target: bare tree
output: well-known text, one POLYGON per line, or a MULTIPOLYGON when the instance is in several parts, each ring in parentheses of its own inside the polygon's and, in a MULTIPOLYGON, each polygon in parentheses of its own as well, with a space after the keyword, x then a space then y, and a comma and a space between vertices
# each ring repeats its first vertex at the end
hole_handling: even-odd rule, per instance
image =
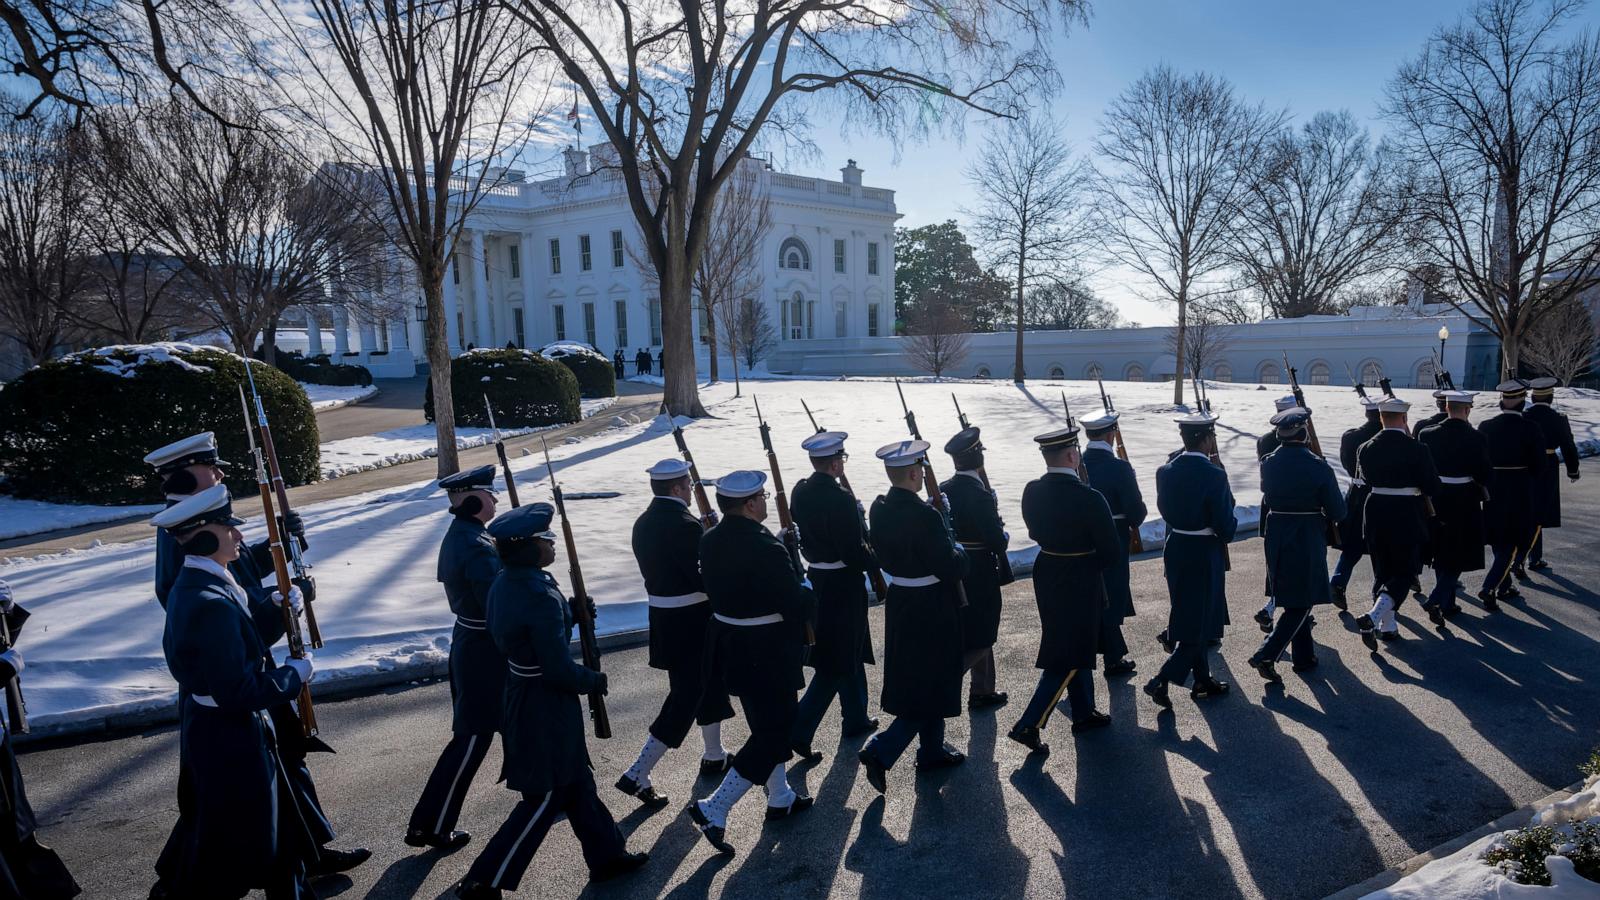
MULTIPOLYGON (((772 224, 770 193, 763 188, 760 178, 762 162, 751 158, 729 181, 713 203, 707 243, 695 270, 694 287, 703 308, 709 337, 710 380, 718 379, 718 325, 730 315, 727 310, 742 304, 745 299, 759 297, 763 286, 763 254, 772 224)), ((736 329, 724 328, 729 344, 730 355, 737 356, 738 349, 736 329)))
POLYGON ((1000 4, 974 0, 808 0, 775 4, 760 0, 710 0, 704 3, 653 0, 574 6, 565 0, 504 0, 554 56, 565 77, 574 83, 615 154, 615 165, 661 285, 666 401, 673 414, 704 415, 695 380, 691 308, 693 275, 708 241, 716 197, 768 128, 793 136, 804 123, 804 100, 826 101, 829 118, 911 138, 951 114, 971 107, 1011 116, 1056 85, 1045 36, 1054 25, 1085 21, 1085 0, 1011 0, 1000 4))
POLYGON ((738 362, 743 357, 747 369, 752 369, 776 348, 778 341, 777 331, 772 324, 768 306, 756 299, 747 297, 722 306, 719 311, 723 318, 724 330, 729 335, 730 355, 733 361, 737 397, 740 393, 738 362))
POLYGON ((969 325, 942 296, 922 297, 917 315, 910 324, 909 334, 905 339, 906 353, 915 367, 938 378, 947 371, 961 364, 968 354, 970 343, 969 325))
POLYGON ((1580 0, 1484 0, 1456 25, 1437 30, 1416 59, 1402 66, 1389 87, 1386 106, 1417 197, 1418 252, 1446 275, 1458 309, 1501 339, 1503 374, 1516 374, 1527 332, 1600 275, 1600 33, 1586 28, 1562 44, 1560 34, 1584 7, 1580 0))
MULTIPOLYGON (((1181 331, 1175 328, 1169 330, 1165 339, 1166 348, 1181 364, 1174 373, 1192 373, 1203 380, 1207 369, 1216 365, 1231 349, 1235 330, 1220 313, 1205 305, 1196 304, 1192 308, 1186 328, 1181 331)), ((1176 380, 1183 380, 1180 374, 1176 380)))
POLYGON ((307 127, 317 130, 338 158, 362 169, 378 186, 379 201, 369 213, 386 223, 392 240, 412 268, 426 305, 425 344, 436 408, 437 472, 441 478, 459 469, 450 378, 449 320, 443 304, 443 286, 465 219, 489 193, 504 183, 504 167, 490 166, 494 160, 514 158, 531 134, 534 75, 531 61, 538 48, 500 5, 482 0, 444 0, 438 3, 393 4, 376 0, 314 0, 304 5, 278 0, 257 0, 300 66, 303 81, 280 76, 275 80, 307 127))
POLYGON ((80 132, 59 112, 18 119, 18 105, 0 101, 0 116, 7 120, 0 132, 0 330, 18 344, 27 363, 34 366, 50 357, 53 351, 77 332, 73 313, 90 278, 88 234, 82 209, 86 191, 81 171, 80 132))
POLYGON ((982 199, 972 215, 977 235, 987 246, 993 264, 1002 270, 1015 273, 1014 294, 1016 340, 1013 379, 1018 385, 1025 381, 1024 342, 1027 316, 1025 299, 1030 288, 1047 280, 1060 280, 1063 271, 1074 267, 1091 234, 1083 200, 1092 169, 1074 158, 1051 120, 1023 118, 990 133, 976 161, 968 168, 967 179, 982 199))
POLYGON ((1565 386, 1593 370, 1596 348, 1596 313, 1581 297, 1574 296, 1536 322, 1525 335, 1522 350, 1522 360, 1535 370, 1556 378, 1565 386))
POLYGON ((1274 318, 1295 318, 1316 314, 1336 314, 1349 307, 1342 293, 1352 285, 1394 266, 1404 238, 1405 206, 1403 194, 1394 188, 1391 153, 1385 144, 1375 147, 1348 111, 1318 113, 1297 132, 1286 128, 1269 142, 1258 170, 1250 174, 1233 232, 1232 255, 1245 280, 1260 296, 1264 309, 1274 318))
POLYGON ((1070 330, 1114 328, 1121 324, 1121 317, 1115 306, 1097 296, 1085 285, 1079 282, 1051 281, 1035 287, 1028 292, 1026 326, 1033 330, 1070 330))
MULTIPOLYGON (((1189 304, 1228 290, 1214 280, 1229 263, 1228 242, 1237 207, 1269 137, 1280 127, 1282 116, 1242 102, 1225 80, 1205 74, 1182 75, 1163 65, 1142 76, 1109 106, 1097 141, 1100 229, 1108 254, 1153 282, 1155 296, 1177 305, 1177 372, 1185 372, 1183 332, 1187 329, 1189 304)), ((1183 404, 1183 378, 1174 383, 1174 405, 1183 404)))

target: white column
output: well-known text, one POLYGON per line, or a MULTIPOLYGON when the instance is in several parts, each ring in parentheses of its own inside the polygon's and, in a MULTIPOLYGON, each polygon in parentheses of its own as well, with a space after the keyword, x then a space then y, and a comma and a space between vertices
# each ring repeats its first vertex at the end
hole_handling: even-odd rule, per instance
POLYGON ((474 300, 475 338, 477 346, 481 348, 494 348, 493 323, 490 310, 489 293, 486 272, 484 242, 484 233, 480 230, 472 230, 470 238, 470 254, 474 300))
POLYGON ((409 348, 409 338, 407 324, 404 318, 391 318, 386 321, 389 337, 389 348, 391 352, 409 348))
POLYGON ((349 351, 349 316, 347 310, 341 306, 334 311, 335 363, 340 362, 342 357, 349 351))
POLYGON ((370 353, 378 349, 375 323, 363 316, 359 324, 360 350, 364 353, 370 353))
POLYGON ((463 348, 458 326, 458 292, 451 266, 447 263, 442 285, 442 303, 444 310, 447 340, 451 355, 459 354, 463 348))
POLYGON ((308 307, 305 311, 305 316, 307 339, 307 356, 315 356, 323 353, 321 329, 316 310, 308 307))

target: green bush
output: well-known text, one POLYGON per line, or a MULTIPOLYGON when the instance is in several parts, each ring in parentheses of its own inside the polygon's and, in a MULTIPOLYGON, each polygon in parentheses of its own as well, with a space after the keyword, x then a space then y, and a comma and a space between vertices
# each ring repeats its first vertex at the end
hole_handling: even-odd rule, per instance
POLYGON ((1506 834, 1484 856, 1484 862, 1501 870, 1507 877, 1522 885, 1551 886, 1552 880, 1544 861, 1549 856, 1561 855, 1571 860, 1577 874, 1592 881, 1600 880, 1600 825, 1578 823, 1566 826, 1530 825, 1506 834))
MULTIPOLYGON (((243 358, 219 349, 183 344, 104 347, 75 354, 30 370, 0 392, 0 469, 9 491, 17 496, 62 502, 125 503, 161 501, 159 482, 142 459, 150 450, 199 432, 214 431, 222 458, 230 463, 228 484, 235 496, 256 491, 255 470, 249 456, 238 389, 246 380, 243 358)), ((251 366, 268 416, 283 475, 293 485, 319 478, 319 439, 315 416, 303 391, 285 372, 257 362, 251 366)))
POLYGON ((278 367, 297 381, 312 384, 336 386, 369 386, 373 383, 370 372, 365 366, 335 363, 327 353, 306 357, 299 351, 285 351, 279 348, 275 354, 278 367))
MULTIPOLYGON (((487 427, 489 423, 484 402, 486 396, 493 406, 497 425, 504 427, 530 427, 577 422, 580 417, 578 380, 568 368, 535 352, 526 350, 478 349, 459 355, 451 362, 451 378, 455 421, 458 426, 487 427)), ((424 411, 427 421, 434 421, 434 399, 431 378, 425 393, 424 411)))
POLYGON ((589 345, 573 341, 564 341, 548 345, 540 351, 545 357, 556 360, 571 369, 577 379, 582 397, 590 399, 616 396, 616 382, 613 361, 589 345))

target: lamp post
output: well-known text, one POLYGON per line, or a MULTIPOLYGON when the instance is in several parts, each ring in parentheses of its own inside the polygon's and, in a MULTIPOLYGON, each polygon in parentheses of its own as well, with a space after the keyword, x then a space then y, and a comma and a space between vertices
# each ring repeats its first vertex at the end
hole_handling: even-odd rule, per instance
POLYGON ((414 306, 416 320, 420 323, 425 323, 428 319, 428 307, 425 298, 414 306))
POLYGON ((1445 346, 1450 334, 1448 327, 1442 324, 1437 334, 1440 341, 1439 358, 1439 364, 1442 368, 1445 364, 1445 346))

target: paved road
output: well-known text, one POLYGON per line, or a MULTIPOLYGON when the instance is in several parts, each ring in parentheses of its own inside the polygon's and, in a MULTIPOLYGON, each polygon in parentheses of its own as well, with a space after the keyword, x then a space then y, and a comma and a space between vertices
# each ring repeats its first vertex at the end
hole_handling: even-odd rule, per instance
MULTIPOLYGON (((919 778, 907 767, 892 773, 889 797, 881 800, 865 782, 831 715, 816 744, 829 757, 797 777, 820 801, 801 819, 763 826, 760 799, 748 797, 731 820, 730 837, 742 850, 731 862, 714 857, 680 811, 692 788, 706 795, 713 785, 693 783, 697 736, 658 769, 656 783, 675 797, 668 809, 648 814, 607 786, 628 765, 665 688, 662 674, 645 668, 642 648, 609 654, 615 740, 594 743, 596 774, 633 847, 651 851, 651 866, 628 882, 589 892, 571 829, 559 825, 536 859, 522 896, 885 898, 925 896, 1150 898, 1317 898, 1347 886, 1576 779, 1575 765, 1600 738, 1600 620, 1600 464, 1590 462, 1583 483, 1567 492, 1568 525, 1547 538, 1557 570, 1529 589, 1527 605, 1487 618, 1473 603, 1443 631, 1408 617, 1404 641, 1373 657, 1362 648, 1349 617, 1319 612, 1322 666, 1307 678, 1287 673, 1285 688, 1266 689, 1244 663, 1259 637, 1249 620, 1262 582, 1259 541, 1236 544, 1230 582, 1233 622, 1216 670, 1236 684, 1234 695, 1200 706, 1176 692, 1174 711, 1160 713, 1137 691, 1141 678, 1096 687, 1115 725, 1075 740, 1056 719, 1048 733, 1056 752, 1046 760, 1030 760, 1004 737, 1030 687, 1037 621, 1027 580, 1009 589, 999 662, 1002 685, 1015 699, 1006 709, 950 721, 950 740, 973 756, 961 769, 919 778)), ((448 728, 448 688, 435 683, 322 706, 318 716, 340 754, 316 762, 321 792, 346 842, 372 846, 377 857, 350 878, 323 882, 323 896, 381 898, 442 897, 513 803, 493 781, 499 750, 494 750, 472 792, 463 824, 477 837, 455 856, 411 852, 398 840, 404 821, 448 728)), ((175 733, 167 728, 136 736, 31 752, 21 762, 46 835, 95 898, 142 898, 150 864, 174 816, 175 733)), ((1159 560, 1134 565, 1135 593, 1143 613, 1128 630, 1142 674, 1155 669, 1165 600, 1159 560)), ((744 730, 731 723, 726 736, 735 747, 744 730)))
POLYGON ((410 426, 424 424, 423 405, 428 376, 422 375, 407 379, 376 379, 373 384, 380 390, 376 396, 357 404, 337 408, 318 413, 317 420, 320 439, 324 442, 369 435, 388 430, 410 426))

